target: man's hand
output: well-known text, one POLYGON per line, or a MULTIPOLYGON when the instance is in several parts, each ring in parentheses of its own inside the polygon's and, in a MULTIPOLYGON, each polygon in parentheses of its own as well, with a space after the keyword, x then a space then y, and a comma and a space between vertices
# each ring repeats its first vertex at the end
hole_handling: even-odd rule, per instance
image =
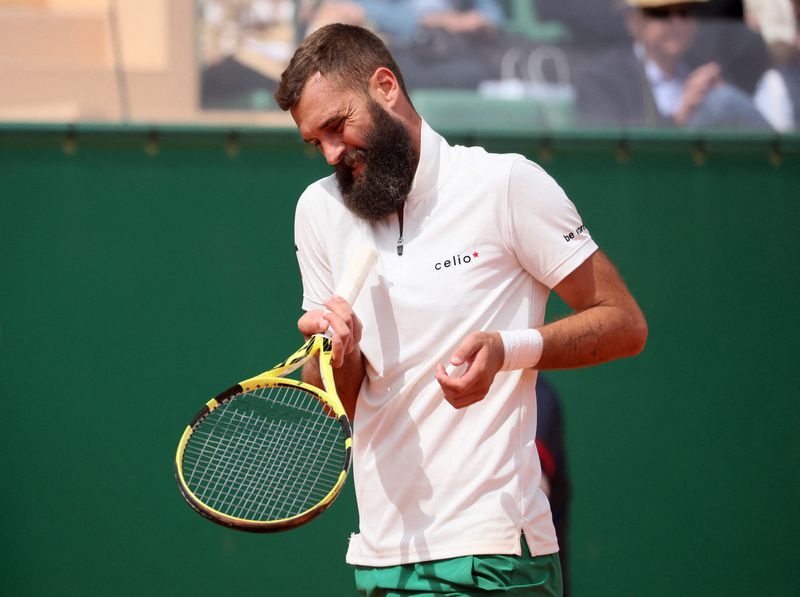
POLYGON ((686 125, 694 113, 704 100, 710 91, 722 83, 721 71, 718 64, 712 62, 703 65, 692 71, 687 79, 683 92, 680 105, 673 118, 676 124, 680 126, 686 125))
POLYGON ((316 310, 308 311, 299 319, 297 325, 300 332, 307 338, 314 334, 326 332, 329 327, 333 330, 332 347, 333 367, 338 368, 342 366, 346 357, 359 348, 362 332, 362 324, 353 311, 351 306, 343 299, 338 296, 334 296, 324 304, 328 311, 316 310))
POLYGON ((448 376, 444 367, 437 365, 436 377, 447 401, 455 408, 460 409, 482 400, 486 395, 504 361, 504 350, 502 340, 498 332, 475 332, 468 335, 455 351, 451 360, 451 364, 458 365, 466 364, 468 368, 462 376, 448 376))
MULTIPOLYGON (((298 321, 297 325, 300 332, 307 338, 314 334, 326 332, 329 327, 333 329, 332 346, 333 367, 337 370, 335 377, 337 392, 350 419, 354 418, 357 398, 365 373, 365 366, 359 346, 362 333, 362 323, 353 312, 351 306, 342 298, 335 296, 325 303, 326 310, 314 310, 306 312, 298 321)), ((303 368, 302 377, 305 382, 320 388, 324 387, 321 378, 318 363, 313 358, 303 368)))

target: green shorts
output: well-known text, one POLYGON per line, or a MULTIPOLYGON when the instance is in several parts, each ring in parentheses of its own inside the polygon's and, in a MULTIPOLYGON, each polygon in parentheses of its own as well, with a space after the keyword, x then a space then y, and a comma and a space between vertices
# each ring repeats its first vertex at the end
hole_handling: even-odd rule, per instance
POLYGON ((521 556, 499 555, 465 556, 441 560, 378 568, 359 566, 355 567, 355 580, 359 594, 369 597, 443 596, 454 597, 504 597, 521 596, 562 597, 562 573, 558 554, 532 557, 523 539, 521 556))

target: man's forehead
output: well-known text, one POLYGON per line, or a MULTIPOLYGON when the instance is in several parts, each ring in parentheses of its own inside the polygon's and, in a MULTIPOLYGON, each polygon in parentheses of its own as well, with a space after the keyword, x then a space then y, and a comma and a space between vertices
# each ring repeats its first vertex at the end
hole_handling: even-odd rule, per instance
POLYGON ((303 86, 300 97, 300 102, 305 98, 311 96, 317 96, 323 94, 330 94, 339 91, 338 86, 330 78, 323 75, 317 71, 314 75, 310 76, 303 86))
POLYGON ((322 126, 333 117, 343 112, 352 100, 353 92, 334 82, 329 78, 318 72, 310 77, 304 86, 298 102, 291 111, 301 133, 304 137, 322 126))
POLYGON ((301 119, 305 126, 314 126, 317 120, 321 121, 325 119, 325 115, 338 109, 339 100, 336 91, 326 78, 318 73, 311 76, 305 84, 297 102, 291 109, 292 114, 299 127, 301 119))

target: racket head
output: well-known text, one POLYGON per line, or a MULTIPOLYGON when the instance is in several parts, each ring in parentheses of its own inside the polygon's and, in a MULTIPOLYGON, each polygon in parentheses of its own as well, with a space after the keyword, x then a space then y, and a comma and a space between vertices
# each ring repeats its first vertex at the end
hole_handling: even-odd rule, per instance
POLYGON ((184 431, 178 446, 175 463, 176 480, 182 495, 192 508, 205 517, 226 527, 255 532, 273 532, 291 529, 310 521, 329 507, 343 486, 350 466, 352 437, 350 424, 334 389, 332 394, 299 381, 274 376, 274 372, 285 372, 319 351, 321 360, 330 366, 330 340, 316 335, 291 357, 269 372, 241 382, 216 396, 198 412, 184 431))

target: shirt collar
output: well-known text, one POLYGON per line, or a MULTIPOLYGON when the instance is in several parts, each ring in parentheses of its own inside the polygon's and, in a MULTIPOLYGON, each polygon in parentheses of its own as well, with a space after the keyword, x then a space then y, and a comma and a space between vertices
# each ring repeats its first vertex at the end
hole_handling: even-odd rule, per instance
POLYGON ((420 156, 416 171, 408 199, 417 199, 432 189, 436 187, 439 175, 440 159, 440 149, 444 139, 431 128, 423 118, 421 125, 420 156))
POLYGON ((636 43, 634 46, 634 52, 643 65, 647 77, 652 85, 675 82, 682 82, 688 74, 688 70, 683 63, 679 64, 676 70, 676 75, 673 77, 668 76, 652 59, 648 58, 645 50, 642 44, 636 43))

